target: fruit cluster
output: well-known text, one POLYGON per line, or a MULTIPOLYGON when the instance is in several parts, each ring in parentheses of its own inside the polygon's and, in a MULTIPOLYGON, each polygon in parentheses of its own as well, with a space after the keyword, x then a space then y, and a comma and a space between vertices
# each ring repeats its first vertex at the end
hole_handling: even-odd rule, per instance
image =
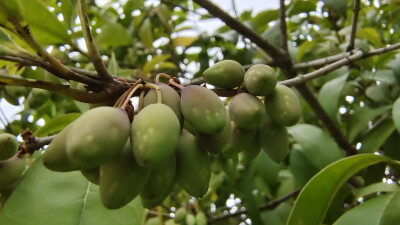
POLYGON ((295 125, 301 116, 299 99, 290 88, 278 84, 274 71, 266 65, 255 65, 246 72, 238 62, 226 60, 218 63, 204 72, 204 81, 217 87, 235 89, 243 83, 248 91, 234 95, 227 108, 215 92, 205 87, 193 85, 183 86, 175 82, 177 80, 165 74, 159 74, 169 79, 168 85, 156 79, 156 84, 135 83, 120 99, 116 107, 104 106, 91 109, 70 124, 57 135, 45 151, 43 157, 43 163, 49 169, 62 172, 78 170, 91 182, 99 185, 101 199, 104 206, 111 209, 122 207, 138 195, 146 208, 153 208, 164 201, 176 184, 192 196, 201 197, 207 192, 212 169, 212 160, 215 156, 226 159, 241 153, 246 160, 250 161, 263 149, 277 162, 283 161, 288 152, 288 134, 286 126, 295 125), (139 111, 132 120, 125 109, 130 98, 136 90, 140 90, 139 111), (263 96, 264 102, 258 96, 263 96))
POLYGON ((14 135, 6 133, 2 133, 0 136, 0 193, 7 190, 7 189, 15 184, 19 179, 22 175, 26 167, 25 157, 18 151, 19 143, 14 135))

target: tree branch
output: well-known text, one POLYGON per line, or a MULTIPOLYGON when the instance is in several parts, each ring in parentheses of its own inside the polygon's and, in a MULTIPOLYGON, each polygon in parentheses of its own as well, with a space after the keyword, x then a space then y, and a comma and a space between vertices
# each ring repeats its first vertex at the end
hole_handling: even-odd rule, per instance
POLYGON ((306 62, 297 63, 293 65, 293 69, 298 70, 307 68, 312 67, 318 67, 326 65, 337 61, 346 57, 348 57, 353 54, 354 54, 355 51, 354 50, 350 52, 345 52, 319 59, 313 60, 306 62))
POLYGON ((5 75, 0 75, 0 85, 20 86, 38 88, 44 89, 64 94, 78 101, 89 103, 99 103, 104 101, 108 99, 111 95, 111 94, 104 91, 97 93, 80 91, 80 90, 70 88, 69 85, 60 84, 44 81, 39 80, 27 79, 20 77, 12 77, 5 75))
POLYGON ((106 81, 112 81, 113 79, 102 60, 101 56, 97 49, 97 48, 94 43, 93 37, 91 33, 88 19, 86 11, 86 4, 85 0, 78 0, 77 5, 77 10, 81 24, 82 29, 84 36, 85 41, 91 61, 92 61, 95 68, 99 76, 103 78, 106 81))
POLYGON ((353 15, 352 24, 351 33, 350 37, 349 44, 346 50, 348 52, 353 50, 354 46, 355 37, 357 26, 358 20, 358 16, 360 8, 360 0, 354 0, 354 6, 353 11, 354 11, 353 15))
POLYGON ((275 59, 282 62, 286 62, 287 56, 283 50, 274 46, 269 42, 265 40, 259 35, 238 20, 234 18, 227 13, 209 0, 194 0, 197 4, 204 8, 211 14, 216 17, 220 19, 227 25, 231 28, 235 30, 240 34, 247 38, 254 43, 267 52, 275 59))
POLYGON ((284 0, 280 0, 280 30, 281 34, 280 36, 281 44, 281 48, 287 52, 288 52, 288 42, 287 35, 286 18, 286 9, 285 5, 284 0))

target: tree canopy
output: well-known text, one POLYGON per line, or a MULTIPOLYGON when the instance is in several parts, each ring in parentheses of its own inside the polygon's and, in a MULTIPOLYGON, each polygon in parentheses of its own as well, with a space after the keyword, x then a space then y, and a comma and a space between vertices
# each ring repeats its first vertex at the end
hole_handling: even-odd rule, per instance
POLYGON ((0 165, 0 225, 39 224, 81 225, 90 224, 119 224, 123 225, 180 224, 192 225, 215 224, 261 224, 286 225, 352 224, 375 225, 397 224, 400 219, 399 209, 400 83, 400 5, 398 0, 302 0, 280 1, 278 9, 266 9, 262 4, 258 10, 229 13, 215 1, 205 0, 134 0, 1 0, 0 5, 0 86, 1 100, 22 108, 17 119, 9 121, 1 108, 0 165), (108 147, 99 140, 111 138, 119 153, 109 152, 101 158, 69 168, 55 164, 52 172, 45 158, 58 142, 75 151, 62 159, 70 161, 71 154, 83 154, 81 147, 97 149, 108 147), (271 91, 285 93, 274 99, 271 94, 250 85, 243 79, 256 65, 276 80, 271 91), (113 191, 118 177, 123 177, 133 188, 118 197, 135 196, 120 207, 108 193, 113 191), (234 118, 234 104, 239 114, 249 105, 268 119, 242 120, 234 118), (199 31, 199 23, 219 20, 223 24, 213 32, 199 31), (148 154, 140 152, 142 142, 156 150, 148 154), (155 193, 164 196, 160 202, 145 201, 155 193), (225 73, 214 72, 219 62, 226 63, 225 73), (208 110, 197 114, 192 104, 208 110), (185 106, 175 108, 168 103, 176 101, 185 106), (234 141, 240 135, 252 141, 234 141), (119 130, 106 129, 120 122, 119 130), (123 109, 128 117, 110 109, 123 109), (103 109, 109 107, 99 116, 92 113, 103 109), (66 138, 82 131, 81 137, 66 138), (166 104, 172 108, 161 106, 155 102, 166 104), (161 158, 167 163, 160 167, 161 158), (5 149, 12 149, 9 157, 5 149))

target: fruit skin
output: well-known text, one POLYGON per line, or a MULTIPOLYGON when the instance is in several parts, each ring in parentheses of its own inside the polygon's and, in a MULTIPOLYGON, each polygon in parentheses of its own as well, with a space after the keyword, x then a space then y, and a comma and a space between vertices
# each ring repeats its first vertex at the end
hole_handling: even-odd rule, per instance
POLYGON ((207 225, 207 218, 204 212, 201 211, 197 213, 195 217, 196 221, 196 225, 207 225))
POLYGON ((139 166, 135 160, 131 151, 130 141, 127 141, 122 151, 119 156, 107 162, 100 166, 100 175, 99 190, 102 203, 107 209, 116 209, 122 207, 127 204, 137 196, 143 189, 150 175, 150 170, 139 166))
POLYGON ((211 173, 211 162, 207 152, 201 149, 197 143, 196 144, 195 136, 184 130, 180 137, 179 143, 176 154, 177 154, 177 180, 180 186, 189 194, 197 198, 202 197, 208 190, 211 173))
POLYGON ((184 207, 182 207, 178 209, 177 210, 175 213, 174 222, 177 223, 183 223, 185 220, 188 213, 186 208, 184 207))
POLYGON ((15 155, 18 149, 19 145, 19 143, 14 135, 7 133, 3 133, 1 134, 0 135, 0 160, 6 160, 10 158, 15 155))
POLYGON ((266 112, 265 106, 262 101, 255 96, 247 93, 240 93, 232 98, 231 102, 229 106, 229 111, 232 122, 233 121, 240 127, 246 129, 256 129, 262 120, 265 116, 266 112))
POLYGON ((259 134, 259 138, 262 148, 268 155, 272 160, 278 163, 282 162, 285 159, 289 152, 289 137, 287 127, 286 127, 275 122, 267 116, 260 125, 259 134))
MULTIPOLYGON (((183 126, 183 116, 181 110, 180 101, 180 97, 178 93, 171 87, 166 84, 160 82, 156 84, 156 85, 160 87, 161 93, 161 102, 166 105, 170 107, 175 113, 180 122, 181 126, 183 126)), ((144 98, 144 107, 148 106, 148 105, 157 103, 157 95, 155 90, 151 88, 144 98)))
POLYGON ((174 153, 169 159, 163 162, 155 167, 151 169, 150 176, 143 190, 140 195, 142 201, 142 205, 146 208, 150 209, 155 207, 161 204, 170 193, 175 183, 176 179, 176 157, 174 153))
POLYGON ((233 60, 223 60, 218 62, 211 67, 207 69, 203 72, 203 76, 205 81, 210 84, 220 88, 226 88, 230 89, 239 86, 243 82, 245 71, 241 65, 237 62, 233 60))
POLYGON ((219 98, 219 96, 212 91, 204 87, 193 85, 187 85, 181 92, 181 110, 184 117, 187 122, 196 130, 200 132, 212 134, 220 132, 225 127, 226 119, 225 107, 223 103, 219 98))
POLYGON ((132 149, 136 160, 140 166, 153 167, 158 164, 167 159, 173 154, 178 144, 179 136, 181 132, 180 122, 171 108, 163 104, 151 104, 140 111, 135 118, 131 128, 131 133, 132 149))
POLYGON ((90 168, 86 166, 80 166, 72 162, 67 154, 66 146, 68 131, 72 124, 72 123, 59 132, 45 150, 43 156, 43 163, 45 167, 51 170, 59 172, 65 172, 90 168))
POLYGON ((99 185, 100 181, 100 168, 98 167, 94 167, 96 168, 92 168, 81 170, 82 175, 89 181, 94 184, 99 185))
POLYGON ((258 96, 264 96, 272 92, 277 84, 277 79, 276 75, 274 71, 270 66, 261 64, 256 64, 249 68, 246 73, 244 77, 244 81, 246 89, 251 93, 258 96))
POLYGON ((258 139, 258 128, 256 129, 250 130, 241 128, 235 124, 232 120, 231 122, 232 130, 228 146, 226 148, 223 153, 224 158, 229 158, 233 155, 237 153, 241 152, 245 150, 250 146, 252 146, 256 144, 258 139))
POLYGON ((286 86, 278 84, 273 92, 265 97, 264 102, 265 103, 267 112, 271 117, 274 121, 281 125, 286 126, 291 126, 296 124, 299 120, 301 116, 301 109, 300 100, 292 89, 286 86))
POLYGON ((25 157, 24 155, 20 155, 17 152, 14 156, 6 160, 2 161, 0 161, 0 192, 4 189, 8 187, 10 185, 16 182, 22 175, 26 167, 26 162, 25 157))
POLYGON ((221 154, 226 147, 228 145, 231 133, 231 125, 230 120, 229 113, 230 112, 226 111, 226 124, 223 130, 215 134, 209 134, 198 132, 196 134, 196 139, 201 148, 213 154, 221 154))
POLYGON ((130 132, 130 123, 126 112, 121 109, 104 106, 92 109, 86 112, 72 123, 68 130, 66 145, 67 154, 71 161, 86 168, 93 168, 99 166, 105 162, 119 155, 125 143, 128 139, 130 132))

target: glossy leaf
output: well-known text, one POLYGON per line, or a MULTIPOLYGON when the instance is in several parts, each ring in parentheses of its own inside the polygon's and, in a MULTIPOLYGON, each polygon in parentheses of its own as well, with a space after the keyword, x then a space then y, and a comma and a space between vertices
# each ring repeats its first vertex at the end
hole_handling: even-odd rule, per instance
POLYGON ((311 179, 302 190, 296 200, 288 220, 288 225, 299 225, 303 224, 312 225, 317 225, 322 224, 325 215, 336 193, 345 182, 358 171, 368 166, 381 162, 393 163, 393 161, 389 158, 373 154, 361 154, 342 159, 335 162, 326 167, 311 179))
POLYGON ((392 184, 381 182, 377 183, 371 184, 356 191, 355 198, 354 196, 355 199, 362 198, 368 195, 379 193, 383 193, 400 191, 400 187, 396 184, 392 184))
POLYGON ((259 12, 255 17, 254 16, 253 22, 256 29, 261 29, 266 27, 267 25, 268 27, 268 23, 274 20, 278 19, 279 15, 279 10, 275 9, 270 9, 259 12))
POLYGON ((58 20, 56 15, 49 11, 43 2, 38 0, 31 0, 29 1, 21 1, 25 17, 30 27, 35 38, 39 40, 39 42, 44 44, 48 44, 69 43, 70 39, 70 35, 67 33, 67 29, 64 23, 63 23, 58 20))
POLYGON ((392 115, 394 123, 395 126, 398 132, 400 132, 400 98, 399 98, 394 102, 392 110, 392 115))
POLYGON ((42 137, 60 132, 61 130, 81 115, 81 113, 70 113, 68 114, 64 114, 60 115, 52 120, 47 122, 44 126, 38 129, 34 134, 38 137, 42 137))
POLYGON ((0 225, 26 225, 28 220, 30 225, 56 224, 69 225, 108 225, 112 224, 119 225, 142 225, 146 211, 141 205, 139 198, 137 198, 121 209, 115 210, 108 210, 101 203, 98 191, 98 186, 92 184, 83 177, 79 171, 62 173, 51 171, 44 167, 40 156, 24 175, 22 179, 13 192, 0 212, 0 225))
POLYGON ((378 32, 375 28, 370 27, 366 27, 362 29, 357 31, 356 33, 356 37, 363 39, 365 39, 369 41, 370 43, 376 47, 378 47, 382 46, 382 42, 381 42, 379 33, 378 32))
POLYGON ((110 46, 122 46, 131 45, 132 43, 132 39, 130 35, 126 29, 119 23, 110 22, 105 24, 101 27, 101 31, 98 35, 96 39, 96 43, 107 47, 110 46))
POLYGON ((287 10, 287 14, 289 17, 302 13, 308 13, 316 10, 316 2, 301 0, 297 0, 299 1, 295 1, 287 10))
POLYGON ((337 120, 337 117, 339 105, 341 94, 341 92, 346 82, 348 76, 348 72, 344 75, 329 81, 324 84, 321 89, 318 96, 318 100, 321 105, 332 119, 337 120))
POLYGON ((398 223, 400 220, 400 213, 399 215, 398 210, 400 207, 400 192, 399 190, 392 195, 391 196, 390 201, 387 203, 384 211, 380 221, 379 225, 390 225, 398 223))
POLYGON ((344 214, 333 225, 352 225, 356 224, 369 225, 378 225, 383 212, 387 203, 390 201, 392 194, 388 194, 381 196, 368 200, 360 205, 355 207, 344 214))
POLYGON ((395 127, 392 119, 387 119, 375 127, 366 134, 361 140, 362 146, 360 150, 360 153, 372 153, 378 150, 380 146, 384 144, 387 139, 392 133, 395 129, 395 127))

